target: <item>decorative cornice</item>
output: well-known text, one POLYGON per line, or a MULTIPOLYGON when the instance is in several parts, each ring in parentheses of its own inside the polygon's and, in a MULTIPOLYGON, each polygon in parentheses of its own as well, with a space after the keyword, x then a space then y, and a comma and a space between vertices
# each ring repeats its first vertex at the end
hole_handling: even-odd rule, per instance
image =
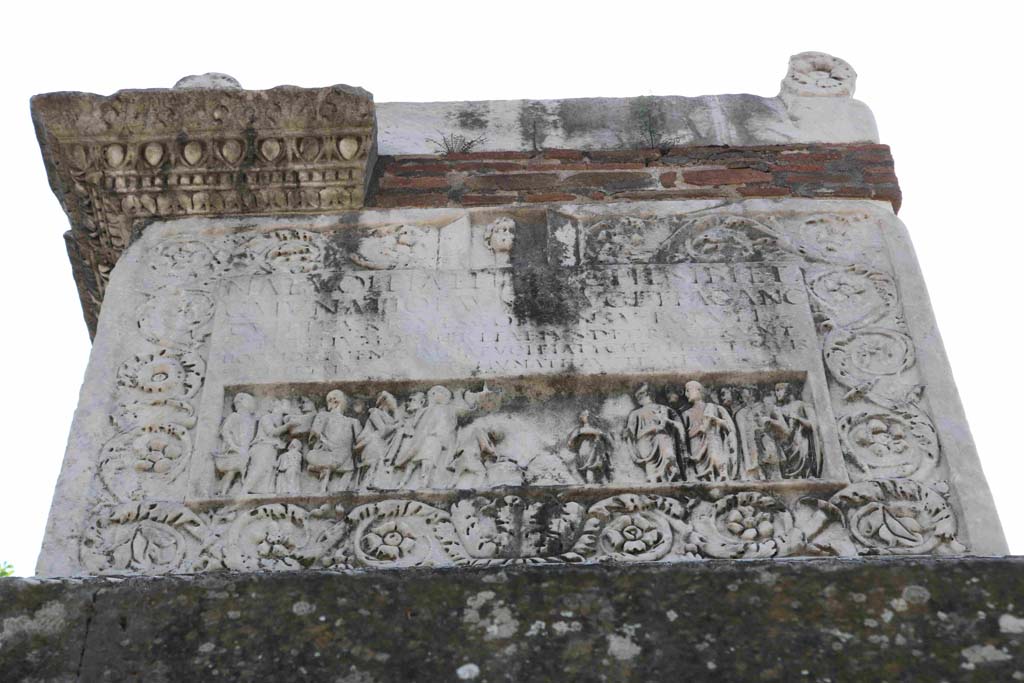
POLYGON ((32 112, 50 183, 72 225, 66 238, 89 332, 93 335, 108 275, 136 229, 150 220, 185 216, 316 213, 362 208, 376 155, 376 117, 371 93, 344 85, 313 89, 283 86, 264 91, 242 90, 228 78, 189 77, 173 89, 125 90, 110 96, 68 92, 39 95, 32 99, 32 112))

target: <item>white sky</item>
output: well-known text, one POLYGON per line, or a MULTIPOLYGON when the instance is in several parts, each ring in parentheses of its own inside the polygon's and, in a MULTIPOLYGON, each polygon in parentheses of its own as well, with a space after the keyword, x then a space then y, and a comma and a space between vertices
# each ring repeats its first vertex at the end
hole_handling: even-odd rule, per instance
POLYGON ((909 226, 972 431, 1013 553, 1024 554, 1024 494, 1019 490, 1024 468, 1019 428, 1024 421, 1021 351, 1021 270, 1024 225, 1013 199, 1024 193, 1020 40, 1018 6, 1005 2, 927 3, 870 2, 588 3, 525 2, 397 3, 327 3, 318 8, 297 2, 232 6, 227 2, 122 3, 60 3, 49 0, 4 10, 2 117, 7 161, 2 165, 7 263, 2 270, 6 333, 0 337, 0 361, 6 390, 0 396, 5 449, 0 457, 0 560, 12 561, 18 574, 32 574, 90 347, 62 238, 68 222, 48 186, 29 116, 28 99, 34 93, 62 90, 110 93, 120 88, 172 86, 182 75, 216 70, 234 75, 247 88, 266 88, 285 83, 309 87, 340 83, 366 87, 378 102, 734 93, 776 94, 790 54, 808 50, 826 51, 848 60, 859 73, 857 96, 874 110, 883 142, 891 145, 905 198, 900 217, 909 226))

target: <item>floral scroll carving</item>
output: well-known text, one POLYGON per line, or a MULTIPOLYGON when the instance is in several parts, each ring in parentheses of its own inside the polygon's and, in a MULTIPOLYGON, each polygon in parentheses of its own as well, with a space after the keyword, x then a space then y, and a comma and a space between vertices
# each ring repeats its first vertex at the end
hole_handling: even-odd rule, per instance
POLYGON ((156 574, 172 572, 185 572, 199 568, 198 557, 207 538, 207 528, 198 515, 183 506, 166 503, 140 503, 103 509, 83 535, 80 547, 80 557, 83 564, 89 571, 96 573, 118 573, 122 572, 156 574))
POLYGON ((947 554, 965 552, 965 547, 956 540, 956 520, 952 509, 943 495, 934 489, 910 479, 889 479, 855 484, 836 495, 832 500, 844 512, 852 539, 862 554, 895 555, 924 554, 930 553, 947 554))
POLYGON ((281 503, 229 507, 207 511, 160 503, 130 504, 105 509, 83 538, 79 556, 90 571, 101 573, 137 572, 160 573, 223 569, 241 571, 292 571, 308 568, 357 569, 534 564, 670 562, 708 559, 831 556, 907 552, 956 552, 955 522, 941 496, 910 481, 889 492, 892 482, 867 482, 853 485, 828 501, 806 498, 791 504, 758 490, 698 498, 626 493, 592 502, 520 495, 483 495, 434 505, 411 499, 388 499, 356 506, 346 515, 340 506, 281 503))

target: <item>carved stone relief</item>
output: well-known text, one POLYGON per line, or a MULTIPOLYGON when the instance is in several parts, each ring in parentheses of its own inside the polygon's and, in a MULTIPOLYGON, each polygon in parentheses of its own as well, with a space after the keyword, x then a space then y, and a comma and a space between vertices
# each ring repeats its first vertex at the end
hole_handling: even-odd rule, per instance
POLYGON ((76 265, 88 269, 86 281, 79 282, 90 332, 95 332, 96 317, 110 271, 141 221, 178 216, 328 212, 361 207, 376 155, 376 123, 372 95, 360 89, 342 86, 306 90, 288 86, 265 91, 247 91, 220 79, 201 88, 178 86, 174 89, 121 91, 109 97, 80 93, 53 93, 32 98, 33 113, 52 188, 70 219, 76 265))
MULTIPOLYGON (((877 219, 857 214, 743 214, 722 210, 662 215, 571 208, 550 212, 454 214, 325 230, 275 225, 269 230, 227 230, 198 239, 183 233, 151 244, 143 263, 134 350, 116 372, 108 438, 99 446, 90 522, 80 539, 79 560, 89 571, 166 571, 434 566, 544 562, 636 561, 902 553, 962 552, 943 450, 931 419, 895 279, 866 236, 877 234, 877 219), (447 322, 445 344, 467 353, 570 354, 570 339, 639 327, 644 336, 682 347, 692 370, 651 371, 641 353, 631 365, 603 367, 588 355, 518 373, 467 369, 460 379, 403 376, 402 348, 416 343, 419 364, 437 351, 416 328, 447 322), (523 277, 505 267, 540 220, 547 228, 546 253, 566 299, 577 291, 595 307, 570 312, 579 318, 594 314, 595 332, 577 323, 537 323, 515 319, 523 277), (247 354, 298 349, 323 328, 333 346, 359 339, 381 352, 355 356, 332 376, 267 381, 247 354), (431 302, 441 286, 470 293, 467 324, 430 306, 405 319, 402 297, 431 302), (772 327, 792 348, 752 354, 731 329, 772 327), (455 254, 477 263, 474 271, 446 271, 455 254), (470 246, 479 238, 494 257, 481 262, 470 246), (699 305, 714 313, 696 325, 688 306, 699 305), (778 313, 787 307, 805 312, 792 323, 778 313), (500 335, 516 336, 516 346, 495 345, 500 335)), ((298 354, 290 367, 318 369, 316 357, 298 354)))
POLYGON ((512 495, 476 496, 441 505, 412 500, 389 499, 358 505, 347 512, 340 506, 311 507, 292 503, 233 506, 217 512, 193 512, 181 506, 159 503, 105 508, 85 536, 79 553, 91 572, 159 573, 224 569, 254 571, 296 570, 308 567, 342 569, 610 562, 635 562, 876 554, 956 553, 965 550, 956 540, 952 510, 939 492, 907 479, 893 479, 852 485, 827 500, 807 497, 790 502, 766 492, 746 491, 710 497, 678 497, 633 493, 620 494, 589 503, 512 495))
MULTIPOLYGON (((705 387, 695 380, 670 382, 659 376, 656 388, 647 383, 631 388, 624 377, 617 386, 581 386, 576 395, 554 395, 543 401, 525 395, 543 389, 499 381, 476 391, 441 385, 334 388, 321 395, 264 396, 258 410, 255 396, 241 391, 225 398, 228 408, 220 427, 220 446, 212 453, 221 495, 292 495, 365 490, 484 489, 512 486, 760 481, 821 477, 821 453, 815 411, 801 396, 803 381, 775 381, 751 376, 748 383, 705 387), (721 397, 723 405, 711 401, 710 394, 721 397)), ((271 391, 294 393, 287 387, 272 387, 271 391)))

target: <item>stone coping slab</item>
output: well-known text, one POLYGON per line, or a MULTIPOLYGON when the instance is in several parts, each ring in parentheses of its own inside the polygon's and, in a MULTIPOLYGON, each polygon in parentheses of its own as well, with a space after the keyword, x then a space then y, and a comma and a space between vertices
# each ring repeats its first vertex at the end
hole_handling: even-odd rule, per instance
POLYGON ((388 681, 638 681, 667 680, 794 681, 1015 681, 1024 677, 1024 557, 950 559, 747 561, 550 569, 518 567, 494 570, 332 573, 222 574, 153 578, 66 580, 1 579, 0 589, 0 676, 5 681, 90 681, 273 680, 381 683, 388 681))

